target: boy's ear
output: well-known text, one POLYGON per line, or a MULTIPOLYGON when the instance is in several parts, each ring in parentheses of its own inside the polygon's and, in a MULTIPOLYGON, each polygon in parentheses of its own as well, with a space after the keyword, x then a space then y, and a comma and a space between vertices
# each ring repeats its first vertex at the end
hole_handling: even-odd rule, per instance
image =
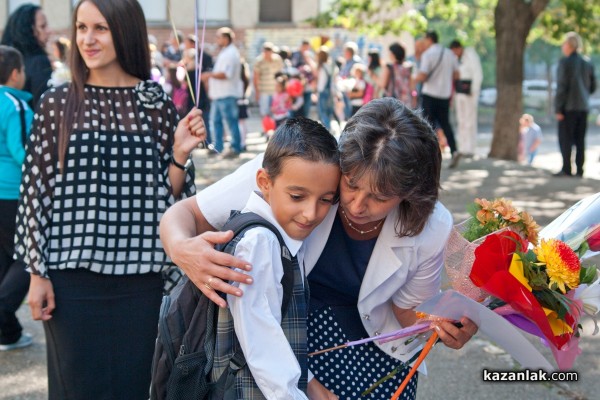
POLYGON ((16 69, 13 69, 9 77, 9 81, 10 81, 14 82, 18 80, 19 77, 18 76, 20 73, 20 69, 18 68, 14 68, 16 69))
POLYGON ((257 185, 263 194, 263 195, 270 190, 271 184, 271 179, 266 169, 262 168, 261 168, 257 171, 256 180, 257 185))

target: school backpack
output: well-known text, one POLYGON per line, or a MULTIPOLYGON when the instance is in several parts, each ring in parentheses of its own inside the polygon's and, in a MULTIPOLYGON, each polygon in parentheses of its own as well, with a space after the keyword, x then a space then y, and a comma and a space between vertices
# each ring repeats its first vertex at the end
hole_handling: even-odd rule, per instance
MULTIPOLYGON (((191 399, 198 400, 209 399, 211 394, 224 392, 224 388, 230 385, 236 373, 246 365, 245 357, 240 349, 232 355, 229 366, 217 381, 211 382, 211 372, 214 359, 219 308, 200 291, 185 275, 171 294, 163 297, 159 317, 158 332, 152 366, 152 379, 150 393, 150 400, 166 400, 191 399)), ((283 288, 282 317, 286 314, 293 288, 294 275, 291 255, 280 234, 275 227, 263 218, 254 213, 242 213, 234 211, 222 230, 233 230, 234 238, 226 244, 217 246, 218 250, 233 254, 237 244, 247 230, 259 226, 267 228, 276 235, 281 246, 281 258, 284 272, 281 282, 283 288)), ((222 399, 221 395, 214 396, 222 399)))

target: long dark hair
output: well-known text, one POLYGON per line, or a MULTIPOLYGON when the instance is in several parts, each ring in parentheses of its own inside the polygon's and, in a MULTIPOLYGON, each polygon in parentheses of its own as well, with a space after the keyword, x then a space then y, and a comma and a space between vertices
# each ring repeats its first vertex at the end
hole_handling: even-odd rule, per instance
POLYGON ((398 196, 401 200, 399 207, 399 217, 395 225, 396 234, 401 237, 418 235, 423 229, 438 200, 440 185, 441 161, 442 157, 436 135, 430 125, 419 115, 395 98, 385 97, 366 103, 348 122, 339 140, 341 170, 343 175, 348 175, 355 179, 359 179, 363 176, 371 176, 372 190, 387 196, 398 196))
POLYGON ((34 31, 36 14, 42 7, 32 4, 24 4, 16 9, 9 17, 3 33, 1 44, 11 46, 20 51, 25 57, 30 55, 39 54, 46 54, 45 50, 38 41, 34 31))
MULTIPOLYGON (((72 24, 71 43, 77 43, 77 33, 76 24, 78 11, 81 4, 87 2, 94 4, 105 18, 111 33, 118 62, 125 72, 142 80, 150 80, 151 63, 146 22, 142 8, 137 0, 80 0, 73 13, 72 24)), ((60 166, 64 166, 64 160, 70 137, 70 131, 79 108, 84 103, 84 86, 89 76, 89 72, 78 48, 74 47, 70 53, 70 64, 72 76, 72 81, 68 91, 63 118, 58 137, 60 166)))

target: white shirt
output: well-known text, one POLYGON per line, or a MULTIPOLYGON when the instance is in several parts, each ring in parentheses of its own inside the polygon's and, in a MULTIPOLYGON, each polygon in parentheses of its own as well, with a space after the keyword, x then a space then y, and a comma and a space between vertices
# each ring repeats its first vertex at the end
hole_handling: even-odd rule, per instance
POLYGON ((459 75, 461 80, 472 80, 471 91, 471 95, 475 95, 478 96, 481 87, 483 76, 482 68, 479 56, 478 55, 473 47, 465 47, 463 53, 459 61, 459 75))
MULTIPOLYGON (((271 231, 261 226, 248 230, 236 246, 235 255, 249 262, 254 267, 247 274, 253 277, 254 283, 250 285, 235 283, 244 293, 242 299, 228 294, 227 299, 233 318, 236 334, 251 372, 258 386, 266 398, 274 400, 289 399, 308 399, 298 387, 301 371, 298 361, 281 327, 281 310, 283 295, 281 280, 283 276, 283 267, 281 261, 281 247, 277 238, 271 231)), ((302 241, 291 239, 276 220, 269 205, 258 194, 253 192, 242 212, 253 212, 261 216, 274 225, 280 233, 292 256, 297 256, 299 265, 303 265, 302 241)))
POLYGON ((221 50, 216 59, 213 69, 215 73, 221 72, 225 73, 227 79, 219 79, 209 78, 208 92, 210 99, 215 100, 229 97, 242 98, 241 73, 241 58, 238 50, 232 43, 221 50))
MULTIPOLYGON (((386 218, 370 259, 361 286, 357 307, 366 331, 371 336, 402 329, 392 310, 392 303, 401 308, 414 308, 440 291, 445 245, 453 224, 452 216, 444 206, 438 202, 423 231, 418 236, 398 238, 395 232, 395 224, 398 217, 397 210, 393 210, 386 218)), ((256 171, 262 166, 262 154, 244 164, 233 173, 201 191, 196 196, 197 203, 207 221, 213 226, 218 228, 222 227, 229 215, 230 210, 241 208, 248 193, 256 190, 256 171)), ((320 226, 319 224, 304 242, 304 265, 308 275, 320 257, 328 239, 338 207, 334 204, 320 226)), ((409 360, 420 348, 416 341, 408 345, 395 341, 381 344, 374 342, 380 349, 391 356, 403 361, 409 360)), ((419 370, 424 373, 424 365, 419 370)))
POLYGON ((423 84, 422 93, 440 99, 448 99, 451 97, 453 84, 453 72, 459 69, 458 61, 453 52, 436 43, 429 47, 422 55, 420 67, 420 72, 427 74, 434 71, 423 84), (443 54, 440 61, 440 52, 443 52, 443 54))

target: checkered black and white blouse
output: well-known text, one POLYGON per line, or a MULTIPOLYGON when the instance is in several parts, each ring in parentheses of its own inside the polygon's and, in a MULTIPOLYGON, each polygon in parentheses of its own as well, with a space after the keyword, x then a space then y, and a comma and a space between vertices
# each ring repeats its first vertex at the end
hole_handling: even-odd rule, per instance
MULTIPOLYGON (((26 263, 30 272, 47 277, 48 269, 85 268, 101 274, 137 274, 162 271, 171 264, 163 250, 159 237, 159 220, 169 205, 175 201, 168 175, 174 133, 178 119, 176 108, 157 83, 146 81, 133 87, 117 88, 85 86, 85 101, 74 119, 63 172, 59 170, 57 137, 67 96, 67 86, 51 89, 43 96, 36 114, 23 172, 20 201, 17 220, 16 257, 26 263)), ((188 172, 182 196, 191 196, 195 191, 192 167, 188 172)))

